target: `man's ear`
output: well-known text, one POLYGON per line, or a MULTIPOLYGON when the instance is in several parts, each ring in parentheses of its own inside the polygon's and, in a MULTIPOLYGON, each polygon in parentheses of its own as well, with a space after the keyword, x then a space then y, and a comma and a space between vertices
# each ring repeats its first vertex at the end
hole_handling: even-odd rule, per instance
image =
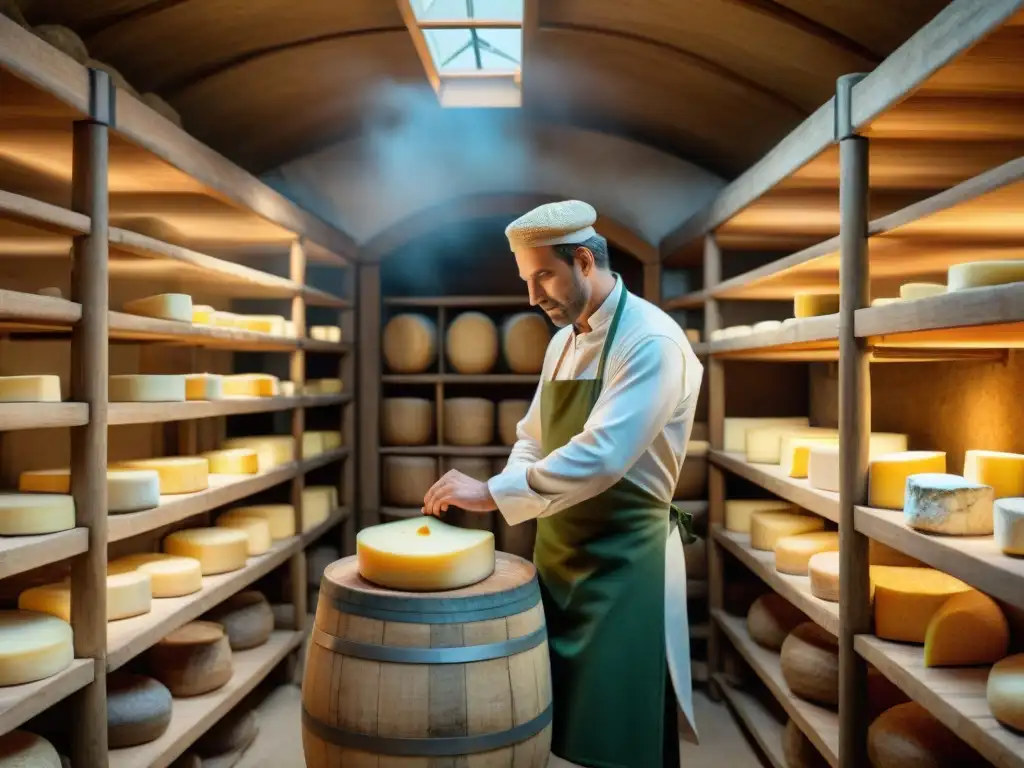
POLYGON ((584 276, 588 276, 596 264, 594 255, 590 249, 584 246, 578 246, 574 252, 574 258, 584 276))

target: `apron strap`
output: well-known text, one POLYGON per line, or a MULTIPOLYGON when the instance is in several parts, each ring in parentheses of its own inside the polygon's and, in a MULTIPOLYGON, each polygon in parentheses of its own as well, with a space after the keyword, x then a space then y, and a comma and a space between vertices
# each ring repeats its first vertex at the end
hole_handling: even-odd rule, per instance
POLYGON ((674 503, 670 503, 670 514, 671 526, 677 530, 684 545, 693 544, 697 539, 694 530, 693 517, 691 513, 678 507, 674 503))

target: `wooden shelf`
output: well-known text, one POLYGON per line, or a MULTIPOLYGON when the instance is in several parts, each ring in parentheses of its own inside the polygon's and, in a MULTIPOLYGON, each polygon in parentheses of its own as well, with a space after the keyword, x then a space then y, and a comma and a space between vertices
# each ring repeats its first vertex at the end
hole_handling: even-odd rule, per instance
POLYGON ((877 509, 857 506, 855 510, 855 526, 858 531, 966 582, 995 598, 1024 609, 1024 559, 1011 557, 1003 554, 991 536, 970 537, 929 535, 909 528, 904 524, 902 511, 877 509))
POLYGON ((717 357, 740 359, 768 358, 805 359, 812 360, 828 358, 835 359, 838 355, 839 314, 799 319, 786 326, 773 330, 760 331, 744 336, 708 342, 710 353, 717 357))
POLYGON ((785 728, 785 723, 781 723, 754 695, 733 685, 725 675, 717 674, 713 676, 731 709, 743 724, 773 768, 788 768, 782 745, 785 728))
POLYGON ((64 299, 3 289, 0 289, 0 323, 23 323, 43 326, 64 327, 76 324, 81 319, 81 308, 79 304, 64 299))
POLYGON ((713 536, 720 545, 753 572, 772 589, 806 614, 808 618, 835 636, 839 636, 839 604, 822 600, 811 594, 809 577, 784 574, 776 570, 774 553, 752 549, 749 535, 727 531, 718 525, 713 528, 713 536))
POLYGON ((84 528, 75 528, 70 530, 49 534, 26 536, 0 536, 0 579, 16 574, 68 559, 88 550, 88 530, 84 528))
POLYGON ((885 641, 871 635, 858 635, 854 641, 855 650, 910 697, 919 703, 962 739, 998 768, 1024 768, 1024 735, 1013 732, 1000 724, 991 714, 987 700, 986 691, 989 667, 929 668, 924 666, 923 647, 885 641))
POLYGON ((778 654, 761 647, 752 640, 747 632, 744 619, 731 616, 720 610, 714 610, 713 616, 736 648, 761 679, 782 706, 833 768, 838 768, 839 720, 837 713, 803 700, 791 693, 782 675, 780 658, 778 654))
POLYGON ((680 310, 700 310, 704 308, 705 303, 708 298, 708 293, 702 290, 671 298, 663 301, 661 306, 664 311, 669 312, 680 310))
POLYGON ((839 494, 811 488, 807 480, 791 478, 785 475, 780 465, 755 464, 747 462, 742 455, 712 449, 709 453, 712 462, 721 468, 746 479, 778 496, 838 524, 839 516, 839 494))
POLYGON ((525 294, 506 296, 443 296, 421 297, 383 297, 383 306, 435 308, 444 307, 448 308, 497 307, 529 307, 529 298, 525 294))
POLYGON ((145 651, 172 631, 197 618, 232 595, 248 586, 282 564, 303 547, 301 535, 275 542, 267 553, 249 558, 246 567, 233 572, 203 577, 203 588, 198 592, 183 597, 153 599, 151 612, 136 617, 108 622, 107 672, 115 670, 145 651))
POLYGON ((165 768, 184 752, 257 686, 286 656, 302 644, 304 633, 295 631, 275 630, 264 645, 232 654, 233 675, 227 684, 212 692, 192 697, 174 699, 171 722, 167 731, 158 740, 134 747, 111 750, 109 754, 109 768, 165 768))
POLYGON ((465 446, 433 445, 431 446, 382 446, 379 450, 380 455, 433 456, 474 457, 507 457, 511 451, 511 446, 465 446))
POLYGON ((84 403, 68 402, 8 403, 0 403, 0 431, 7 431, 79 426, 88 423, 88 405, 84 403))
POLYGON ((155 423, 207 418, 241 414, 271 412, 293 409, 303 405, 303 397, 279 397, 238 397, 209 401, 163 402, 111 402, 108 406, 108 424, 113 425, 155 423))
POLYGON ((428 373, 430 374, 384 374, 381 378, 383 383, 390 384, 492 384, 496 385, 509 384, 537 384, 540 379, 539 375, 529 374, 485 374, 477 375, 428 373))
POLYGON ((86 234, 90 231, 91 222, 88 216, 28 197, 0 189, 0 217, 29 225, 51 232, 68 235, 86 234))
POLYGON ((18 727, 68 696, 92 682, 94 678, 95 662, 91 659, 75 659, 69 667, 58 674, 40 681, 17 686, 0 687, 0 734, 4 734, 18 727))

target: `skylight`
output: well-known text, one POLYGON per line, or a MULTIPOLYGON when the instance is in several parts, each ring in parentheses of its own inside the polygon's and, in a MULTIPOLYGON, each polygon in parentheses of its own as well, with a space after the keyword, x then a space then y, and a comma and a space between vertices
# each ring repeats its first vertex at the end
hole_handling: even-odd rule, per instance
POLYGON ((428 21, 470 20, 490 22, 499 21, 522 23, 523 7, 523 0, 411 0, 412 9, 418 21, 428 21))

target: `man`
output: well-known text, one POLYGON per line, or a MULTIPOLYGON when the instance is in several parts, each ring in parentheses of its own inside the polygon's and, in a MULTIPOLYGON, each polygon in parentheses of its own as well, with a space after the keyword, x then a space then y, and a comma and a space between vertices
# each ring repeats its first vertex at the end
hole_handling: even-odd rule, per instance
POLYGON ((479 513, 498 509, 510 525, 537 518, 535 556, 548 628, 554 702, 552 765, 575 765, 593 768, 679 768, 676 699, 683 710, 689 737, 694 738, 684 562, 681 539, 689 536, 689 519, 682 520, 670 504, 692 425, 703 369, 678 325, 658 308, 627 291, 620 277, 609 270, 606 241, 595 232, 596 211, 584 202, 568 201, 541 206, 511 223, 505 231, 531 300, 560 328, 548 345, 540 384, 525 418, 517 427, 517 439, 504 472, 483 483, 452 470, 426 493, 423 512, 436 515, 452 506, 479 513))

